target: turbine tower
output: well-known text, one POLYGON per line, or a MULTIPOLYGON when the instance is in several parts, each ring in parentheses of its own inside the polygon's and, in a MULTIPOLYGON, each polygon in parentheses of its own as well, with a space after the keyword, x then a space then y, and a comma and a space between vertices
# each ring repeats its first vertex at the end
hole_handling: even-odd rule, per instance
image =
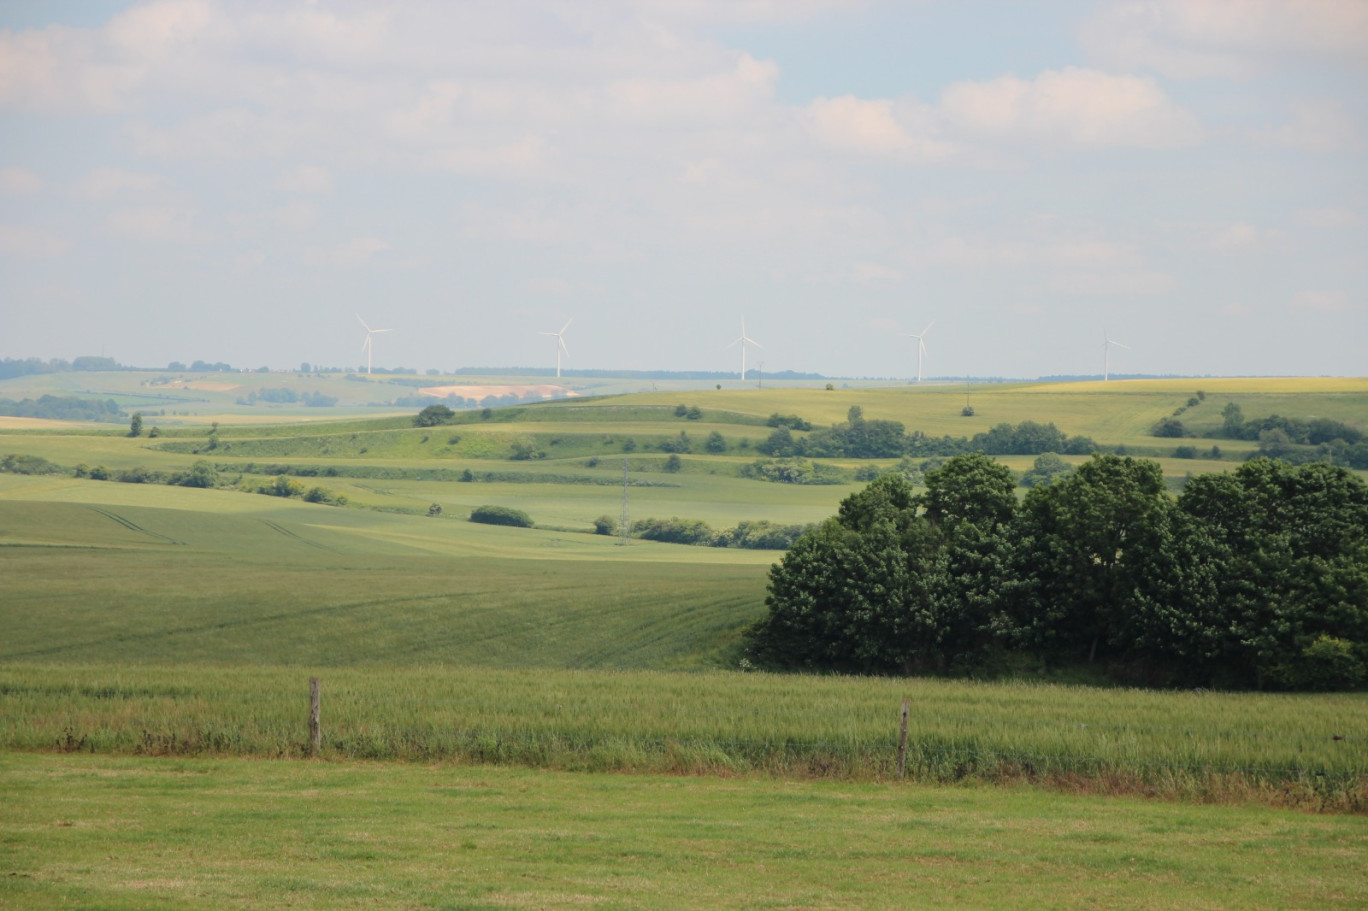
POLYGON ((1109 381, 1109 358, 1110 350, 1112 346, 1128 350, 1128 346, 1111 339, 1104 328, 1104 343, 1102 347, 1104 354, 1104 382, 1109 381))
POLYGON ((574 318, 570 318, 559 332, 540 332, 539 334, 549 336, 553 336, 556 340, 556 377, 561 378, 561 361, 562 351, 567 357, 569 353, 564 341, 563 336, 574 318))
POLYGON ((391 329, 371 329, 358 314, 357 318, 366 330, 366 334, 362 349, 366 354, 367 358, 367 375, 371 375, 373 345, 372 347, 372 336, 375 334, 392 331, 391 329))
POLYGON ((904 334, 904 337, 913 338, 917 340, 917 383, 922 382, 922 376, 923 358, 926 353, 926 347, 924 343, 924 337, 934 325, 934 320, 924 328, 920 334, 904 334))
POLYGON ((746 374, 746 345, 751 344, 758 348, 764 347, 747 336, 745 328, 744 317, 742 317, 741 324, 741 334, 739 338, 730 343, 727 347, 731 347, 736 345, 740 345, 741 356, 740 379, 744 382, 746 374))

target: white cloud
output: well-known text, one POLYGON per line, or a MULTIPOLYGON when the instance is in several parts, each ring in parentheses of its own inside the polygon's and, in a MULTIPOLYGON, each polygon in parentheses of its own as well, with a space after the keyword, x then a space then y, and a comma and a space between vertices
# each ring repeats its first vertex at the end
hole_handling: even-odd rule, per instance
POLYGON ((1293 105, 1290 120, 1283 126, 1260 133, 1258 137, 1268 144, 1320 153, 1334 152, 1358 144, 1359 132, 1354 119, 1341 103, 1330 99, 1299 101, 1293 105))
POLYGON ((31 226, 0 224, 0 253, 23 259, 41 259, 59 255, 68 248, 65 241, 51 232, 44 229, 31 226))
POLYGON ((1236 222, 1215 227, 1208 227, 1202 231, 1197 243, 1203 248, 1219 253, 1235 254, 1244 253, 1264 253, 1278 246, 1286 240, 1287 235, 1283 230, 1262 228, 1246 222, 1236 222))
POLYGON ((276 222, 281 226, 290 230, 304 230, 317 225, 319 214, 318 206, 314 202, 306 200, 293 200, 276 209, 273 215, 276 222))
POLYGON ((1097 71, 1071 67, 1056 71, 1045 71, 1030 82, 1008 75, 984 82, 962 82, 949 86, 942 95, 939 110, 950 123, 970 134, 1002 142, 1102 148, 1126 147, 1160 149, 1188 146, 1201 141, 1203 130, 1194 115, 1171 101, 1152 78, 1111 75, 1097 71))
POLYGON ((864 154, 893 156, 928 162, 948 160, 956 151, 954 145, 936 138, 930 109, 913 101, 896 102, 888 99, 861 99, 847 95, 835 98, 818 98, 808 105, 805 113, 814 135, 823 143, 834 148, 864 154))
POLYGON ((79 199, 92 200, 107 200, 126 193, 143 193, 157 189, 162 184, 162 178, 158 175, 131 171, 112 167, 101 167, 92 170, 74 183, 70 189, 71 195, 79 199))
POLYGON ((1176 79, 1218 76, 1242 78, 1267 69, 1280 58, 1295 57, 1362 68, 1368 60, 1368 5, 1358 0, 1116 0, 1104 6, 1079 29, 1082 42, 1092 56, 1106 65, 1129 70, 1147 68, 1176 79))
POLYGON ((1322 290, 1304 290, 1295 294, 1291 301, 1291 305, 1294 309, 1324 312, 1336 312, 1345 310, 1349 308, 1349 299, 1347 294, 1342 291, 1334 290, 1330 291, 1322 290))
POLYGON ((42 191, 45 186, 45 182, 41 176, 26 168, 14 166, 0 168, 0 195, 7 196, 25 196, 37 194, 42 191))
POLYGON ((952 236, 931 245, 919 257, 930 263, 970 269, 1033 267, 1088 269, 1132 269, 1142 264, 1139 250, 1131 245, 1090 238, 1065 238, 1042 241, 991 241, 967 240, 958 236, 952 236))
POLYGON ((1053 292, 1072 295, 1101 296, 1151 296, 1165 294, 1175 289, 1175 282, 1172 276, 1151 270, 1131 270, 1071 272, 1057 274, 1049 280, 1048 289, 1053 292))
POLYGON ((147 205, 121 208, 109 214, 108 224, 118 234, 137 241, 187 243, 202 240, 203 236, 195 223, 196 214, 193 210, 176 206, 147 205))
POLYGON ((381 253, 391 248, 389 243, 378 238, 369 236, 356 238, 329 248, 314 246, 306 248, 303 255, 304 261, 310 265, 347 268, 365 265, 381 253))
POLYGON ((333 175, 328 169, 316 165, 302 164, 280 173, 275 183, 276 188, 288 192, 307 194, 327 194, 333 191, 333 175))
POLYGON ((1365 224, 1365 218, 1363 214, 1353 209, 1333 207, 1300 210, 1296 213, 1295 220, 1298 225, 1307 227, 1336 230, 1361 227, 1365 224))

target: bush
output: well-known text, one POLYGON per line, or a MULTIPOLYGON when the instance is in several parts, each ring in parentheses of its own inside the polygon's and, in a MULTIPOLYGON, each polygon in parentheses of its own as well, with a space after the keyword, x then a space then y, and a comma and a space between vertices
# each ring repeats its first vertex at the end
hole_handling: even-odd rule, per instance
POLYGON ((1321 634, 1311 643, 1303 648, 1297 660, 1277 665, 1268 673, 1273 682, 1280 687, 1293 690, 1328 692, 1363 688, 1368 670, 1354 652, 1353 644, 1347 640, 1321 634))
POLYGON ((668 519, 644 519, 633 524, 633 534, 643 539, 669 543, 688 544, 708 544, 713 540, 714 534, 711 528, 700 520, 689 520, 672 517, 668 519))
POLYGON ((813 527, 812 525, 781 525, 765 521, 743 521, 733 529, 718 533, 711 543, 715 546, 751 549, 786 550, 806 531, 813 527))
POLYGON ((518 527, 533 527, 534 522, 526 512, 508 507, 489 505, 477 507, 471 511, 469 521, 478 523, 518 527))
POLYGON ((59 466, 39 456, 29 455, 8 454, 0 462, 0 472, 30 475, 41 475, 61 473, 63 469, 59 466))
POLYGON ((676 473, 680 471, 682 467, 682 460, 678 454, 671 454, 665 461, 663 467, 664 471, 671 473, 676 473))
POLYGON ((422 427, 435 426, 451 422, 456 416, 455 412, 447 406, 439 404, 434 404, 422 409, 414 419, 415 426, 422 427))
POLYGON ((1155 424, 1151 431, 1152 436, 1163 438, 1181 438, 1188 435, 1186 429, 1181 420, 1170 417, 1161 420, 1155 424))
POLYGON ((602 515, 594 520, 594 533, 598 535, 611 536, 617 533, 617 522, 613 517, 606 515, 602 515))

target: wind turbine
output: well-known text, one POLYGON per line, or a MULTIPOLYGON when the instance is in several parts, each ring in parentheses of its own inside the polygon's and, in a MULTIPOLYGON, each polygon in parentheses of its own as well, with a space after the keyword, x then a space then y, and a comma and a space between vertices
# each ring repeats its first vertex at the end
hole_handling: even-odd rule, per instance
POLYGON ((1109 358, 1110 348, 1113 346, 1128 350, 1128 347, 1121 343, 1110 338, 1104 328, 1104 343, 1102 347, 1104 352, 1104 382, 1109 380, 1109 358))
POLYGON ((573 318, 570 318, 559 332, 540 332, 539 334, 556 337, 556 374, 557 378, 561 378, 561 356, 563 351, 567 357, 569 353, 564 341, 563 336, 569 326, 573 322, 573 318))
POLYGON ((922 366, 923 358, 926 353, 926 347, 924 343, 924 337, 934 325, 934 320, 919 334, 904 334, 904 337, 914 338, 918 341, 917 352, 917 361, 918 365, 917 374, 917 383, 920 383, 922 379, 922 366))
POLYGON ((367 374, 371 375, 372 357, 372 336, 375 334, 392 331, 391 329, 371 329, 359 315, 356 316, 366 330, 366 336, 361 349, 367 354, 367 374))
POLYGON ((741 360, 740 379, 744 382, 746 374, 746 344, 750 344, 762 349, 763 346, 747 336, 745 328, 744 317, 742 317, 741 324, 741 334, 739 338, 730 343, 727 347, 731 347, 739 344, 741 352, 741 360))

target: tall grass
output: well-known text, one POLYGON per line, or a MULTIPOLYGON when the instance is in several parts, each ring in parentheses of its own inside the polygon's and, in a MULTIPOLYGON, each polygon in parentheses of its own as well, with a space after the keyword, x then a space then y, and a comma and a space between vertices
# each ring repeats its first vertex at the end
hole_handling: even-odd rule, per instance
MULTIPOLYGON (((1238 791, 1271 800, 1339 810, 1368 811, 1368 705, 1363 695, 1309 696, 1142 691, 1048 685, 741 674, 420 668, 384 670, 349 668, 322 672, 324 758, 471 761, 575 770, 617 770, 708 774, 764 774, 876 779, 895 777, 900 701, 912 701, 906 774, 924 781, 1015 778, 1074 783, 1201 798, 1238 791)), ((5 749, 297 757, 307 755, 307 671, 277 668, 11 666, 0 669, 0 744, 5 749)))

